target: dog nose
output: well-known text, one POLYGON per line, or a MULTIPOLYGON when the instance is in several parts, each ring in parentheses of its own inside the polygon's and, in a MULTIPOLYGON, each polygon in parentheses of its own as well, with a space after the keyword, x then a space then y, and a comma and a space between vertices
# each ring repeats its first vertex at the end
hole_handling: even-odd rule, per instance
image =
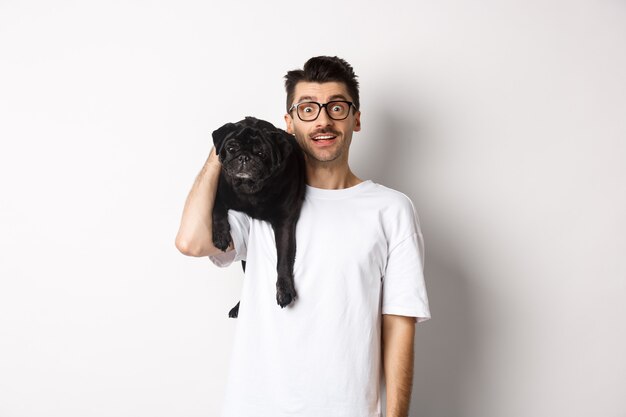
POLYGON ((247 155, 240 155, 238 158, 239 161, 243 163, 249 161, 250 159, 251 158, 247 155))

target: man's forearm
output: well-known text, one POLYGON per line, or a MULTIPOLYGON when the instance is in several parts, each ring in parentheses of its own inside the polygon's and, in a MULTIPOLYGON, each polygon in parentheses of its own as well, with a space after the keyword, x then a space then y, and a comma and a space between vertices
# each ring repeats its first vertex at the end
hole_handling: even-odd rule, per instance
POLYGON ((414 356, 413 352, 415 328, 415 318, 411 317, 392 315, 383 315, 383 359, 386 387, 387 404, 386 409, 386 417, 408 417, 412 386, 414 356))
POLYGON ((176 238, 176 247, 185 254, 193 256, 203 256, 216 250, 212 243, 212 214, 219 178, 221 166, 213 148, 202 169, 198 175, 186 200, 179 229, 176 238))

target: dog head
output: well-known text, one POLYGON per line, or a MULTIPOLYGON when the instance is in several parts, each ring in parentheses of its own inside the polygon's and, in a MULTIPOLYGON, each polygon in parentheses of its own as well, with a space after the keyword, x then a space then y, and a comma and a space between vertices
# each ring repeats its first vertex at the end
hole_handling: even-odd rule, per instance
POLYGON ((245 119, 235 123, 227 123, 212 133, 213 139, 217 154, 222 165, 222 174, 226 176, 226 181, 232 185, 237 191, 249 194, 254 193, 262 189, 266 181, 272 177, 284 167, 287 158, 293 149, 288 133, 281 129, 277 128, 269 122, 251 117, 246 117, 245 119))

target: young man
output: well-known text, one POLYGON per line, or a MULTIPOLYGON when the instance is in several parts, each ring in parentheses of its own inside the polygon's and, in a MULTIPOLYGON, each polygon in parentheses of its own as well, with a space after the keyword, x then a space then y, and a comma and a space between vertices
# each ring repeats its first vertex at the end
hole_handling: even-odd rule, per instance
POLYGON ((292 304, 283 309, 275 303, 276 253, 273 232, 269 224, 232 210, 228 212, 233 243, 225 253, 211 244, 211 216, 220 166, 213 149, 187 200, 175 245, 180 251, 190 256, 208 256, 217 266, 224 267, 240 260, 247 260, 231 365, 222 417, 382 417, 381 386, 386 385, 386 417, 407 417, 408 413, 413 373, 413 344, 415 324, 431 318, 423 275, 423 239, 413 204, 406 195, 369 180, 361 180, 349 169, 348 156, 353 133, 361 129, 358 84, 352 66, 338 57, 315 57, 306 62, 303 69, 288 72, 286 76, 287 103, 286 126, 289 133, 293 134, 305 153, 307 168, 307 192, 296 231, 297 248, 294 269, 294 280, 298 296, 292 304))

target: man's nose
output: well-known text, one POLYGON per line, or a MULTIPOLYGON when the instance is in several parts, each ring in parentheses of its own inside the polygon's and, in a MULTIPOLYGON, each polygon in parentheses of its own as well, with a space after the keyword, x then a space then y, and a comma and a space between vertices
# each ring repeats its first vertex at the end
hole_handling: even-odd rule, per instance
POLYGON ((327 126, 332 124, 334 120, 330 118, 327 112, 327 108, 325 107, 321 109, 320 110, 320 114, 319 114, 317 119, 316 120, 316 124, 319 126, 327 126))

